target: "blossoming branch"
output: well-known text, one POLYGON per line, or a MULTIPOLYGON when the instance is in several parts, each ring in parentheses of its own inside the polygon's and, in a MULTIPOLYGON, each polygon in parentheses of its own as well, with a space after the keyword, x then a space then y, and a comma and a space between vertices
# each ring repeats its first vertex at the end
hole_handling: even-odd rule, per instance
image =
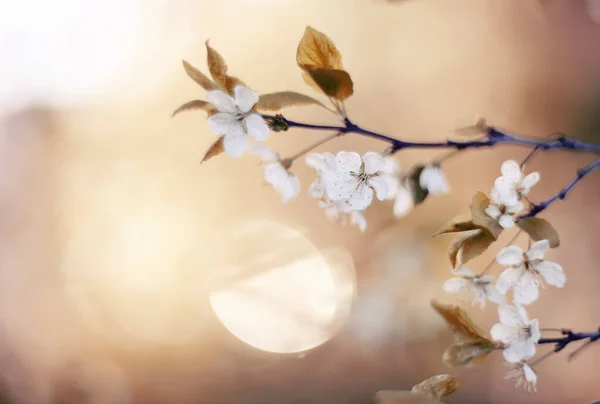
MULTIPOLYGON (((452 277, 443 284, 442 289, 451 294, 468 292, 474 305, 484 308, 488 301, 496 304, 499 321, 488 333, 476 326, 462 308, 433 301, 432 305, 451 326, 458 340, 444 352, 443 360, 449 367, 478 364, 495 351, 501 351, 503 360, 513 368, 506 376, 527 390, 535 391, 537 380, 536 366, 543 360, 574 342, 585 341, 572 355, 600 339, 600 331, 578 333, 567 329, 540 328, 538 319, 530 319, 524 307, 536 301, 544 284, 559 288, 565 287, 567 278, 562 266, 544 258, 550 250, 559 246, 559 234, 549 222, 537 216, 556 201, 564 199, 583 178, 600 166, 600 157, 580 170, 572 181, 545 200, 535 203, 528 199, 529 190, 541 180, 538 172, 524 174, 525 165, 535 153, 550 150, 563 150, 600 154, 600 145, 582 142, 562 135, 540 140, 505 133, 481 120, 474 125, 457 131, 463 140, 445 140, 437 142, 414 142, 367 130, 350 120, 344 103, 353 93, 353 83, 350 74, 343 67, 341 54, 329 37, 308 26, 297 49, 296 60, 306 83, 321 94, 328 104, 298 92, 285 91, 260 95, 236 77, 230 75, 224 58, 206 42, 209 77, 184 60, 184 67, 188 75, 206 91, 206 99, 187 102, 175 111, 204 110, 208 114, 207 125, 217 136, 203 157, 202 163, 222 153, 238 158, 248 151, 260 159, 265 171, 265 179, 279 194, 283 203, 290 202, 300 194, 300 181, 291 169, 301 156, 316 176, 307 192, 324 209, 326 216, 341 223, 349 223, 364 231, 367 226, 365 212, 374 200, 392 201, 395 217, 403 217, 430 195, 449 193, 450 187, 442 169, 443 163, 463 150, 512 145, 530 148, 532 153, 521 163, 511 160, 504 162, 489 194, 478 192, 474 195, 468 213, 450 220, 436 235, 458 234, 449 247, 448 256, 452 277), (292 129, 330 132, 324 138, 291 156, 281 156, 265 144, 271 134, 292 129), (380 150, 360 154, 353 151, 314 153, 314 149, 337 137, 354 134, 379 140, 386 146, 380 150), (290 107, 309 105, 325 108, 341 123, 330 125, 295 122, 279 114, 267 114, 290 107), (394 153, 409 148, 448 149, 447 153, 430 162, 402 171, 394 153), (500 247, 493 261, 479 272, 466 265, 496 243, 501 233, 517 229, 507 246, 500 247), (554 349, 535 359, 539 345, 554 344, 554 349), (497 277, 488 272, 497 264, 506 267, 497 277), (517 246, 516 242, 522 234, 527 235, 527 248, 517 246), (558 329, 562 336, 551 338, 541 335, 558 329)), ((456 390, 459 382, 448 374, 433 377, 414 387, 412 392, 394 392, 401 395, 421 395, 436 400, 456 390)))

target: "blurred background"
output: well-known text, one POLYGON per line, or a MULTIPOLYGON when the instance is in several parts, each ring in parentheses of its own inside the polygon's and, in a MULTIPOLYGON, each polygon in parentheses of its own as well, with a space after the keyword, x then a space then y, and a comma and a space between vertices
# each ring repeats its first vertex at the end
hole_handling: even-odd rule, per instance
MULTIPOLYGON (((208 40, 227 60, 231 72, 261 94, 288 89, 316 96, 303 82, 295 61, 296 46, 308 24, 334 39, 355 82, 355 95, 346 103, 351 118, 363 126, 404 139, 441 140, 482 116, 495 126, 523 135, 543 137, 557 131, 590 141, 600 141, 600 0, 406 1, 362 0, 227 0, 1 1, 0 23, 0 238, 0 392, 7 403, 41 404, 218 403, 372 403, 376 390, 407 389, 429 376, 448 372, 460 377, 461 387, 447 403, 588 403, 600 399, 600 346, 594 346, 570 364, 563 353, 538 365, 538 395, 514 391, 497 353, 476 369, 446 369, 440 356, 453 337, 428 304, 432 297, 455 302, 440 289, 450 275, 445 253, 450 239, 429 236, 450 218, 465 211, 476 190, 489 191, 503 159, 523 159, 528 150, 509 147, 467 152, 444 166, 452 187, 451 195, 431 198, 405 219, 393 219, 391 204, 377 203, 367 211, 367 233, 327 221, 323 211, 305 193, 314 175, 302 163, 295 167, 305 190, 297 200, 285 207, 265 184, 257 159, 220 157, 200 166, 200 158, 213 139, 201 111, 169 118, 173 110, 186 101, 204 97, 204 91, 183 73, 182 58, 206 72, 204 41, 208 40)), ((569 278, 565 289, 548 288, 528 311, 545 327, 566 327, 589 332, 600 326, 597 253, 600 229, 598 176, 591 176, 545 215, 561 233, 561 247, 548 257, 562 264, 569 278)), ((563 187, 592 156, 554 152, 536 156, 529 168, 541 171, 543 180, 530 197, 538 202, 563 187)), ((269 143, 284 157, 319 139, 325 133, 292 131, 272 135, 269 143)), ((383 150, 383 144, 349 135, 322 146, 319 151, 383 150)), ((290 119, 333 124, 329 115, 313 107, 286 112, 290 119)), ((403 169, 435 157, 436 152, 412 151, 397 154, 403 169)), ((493 305, 470 313, 486 329, 498 320, 493 305)), ((484 267, 493 255, 488 253, 473 263, 473 270, 484 267)))

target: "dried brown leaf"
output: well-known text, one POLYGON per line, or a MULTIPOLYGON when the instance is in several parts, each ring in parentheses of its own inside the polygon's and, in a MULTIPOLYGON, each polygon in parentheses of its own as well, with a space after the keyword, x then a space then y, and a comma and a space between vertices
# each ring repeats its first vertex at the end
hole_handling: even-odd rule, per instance
POLYGON ((378 404, 444 404, 441 401, 428 395, 416 393, 409 391, 381 390, 383 391, 378 391, 375 395, 375 403, 378 404))
POLYGON ((477 226, 487 229, 496 240, 503 229, 496 220, 487 215, 485 211, 491 201, 483 192, 478 192, 473 197, 470 208, 472 217, 472 222, 477 226))
POLYGON ((224 140, 224 136, 220 136, 207 150, 204 155, 201 161, 201 163, 203 163, 216 156, 224 152, 224 146, 223 142, 224 140))
POLYGON ((437 232, 432 235, 435 236, 443 234, 456 233, 474 230, 478 227, 473 223, 471 219, 471 215, 467 214, 463 214, 456 217, 452 219, 448 222, 437 232))
POLYGON ((449 248, 448 253, 451 264, 454 269, 470 261, 483 253, 495 240, 491 233, 483 229, 477 229, 469 231, 458 237, 452 242, 449 248))
POLYGON ((207 91, 216 90, 220 88, 214 83, 205 75, 196 68, 187 62, 188 61, 183 60, 183 65, 186 72, 190 78, 191 78, 198 84, 207 91))
POLYGON ((458 341, 477 341, 495 345, 495 343, 489 339, 487 333, 474 324, 465 311, 456 305, 445 305, 434 299, 431 302, 432 307, 443 317, 454 333, 455 337, 458 341))
POLYGON ((172 117, 184 111, 194 110, 198 110, 200 109, 209 112, 214 111, 214 107, 209 103, 205 101, 201 100, 194 100, 186 103, 182 105, 173 112, 172 117))
POLYGON ((455 133, 460 136, 471 137, 487 136, 489 128, 484 118, 479 118, 477 122, 474 125, 470 125, 466 127, 455 129, 455 133))
POLYGON ((275 111, 286 107, 310 105, 317 105, 326 108, 321 102, 309 96, 291 91, 282 91, 284 92, 279 92, 261 95, 257 104, 257 109, 267 111, 275 111))
POLYGON ((517 225, 530 236, 532 240, 536 241, 543 240, 548 240, 551 248, 557 248, 560 244, 558 233, 548 221, 542 218, 532 217, 527 218, 524 218, 517 221, 517 225))
POLYGON ((327 69, 318 67, 304 66, 305 71, 316 84, 323 93, 332 98, 342 101, 353 95, 353 83, 349 74, 343 70, 327 69))
POLYGON ((438 399, 451 394, 459 388, 459 381, 457 377, 446 374, 442 374, 431 377, 416 385, 412 388, 412 392, 431 396, 438 399))
POLYGON ((449 367, 471 366, 483 362, 492 351, 500 348, 499 345, 493 342, 481 341, 474 341, 461 344, 452 345, 445 350, 442 358, 444 363, 449 367))
POLYGON ((329 69, 343 70, 342 59, 340 54, 332 40, 324 34, 307 25, 303 37, 298 46, 296 55, 297 63, 303 69, 307 66, 329 69))
POLYGON ((209 41, 206 41, 207 55, 207 61, 209 70, 214 81, 221 90, 226 92, 232 96, 235 86, 244 84, 238 78, 227 75, 228 67, 223 57, 209 45, 209 41))

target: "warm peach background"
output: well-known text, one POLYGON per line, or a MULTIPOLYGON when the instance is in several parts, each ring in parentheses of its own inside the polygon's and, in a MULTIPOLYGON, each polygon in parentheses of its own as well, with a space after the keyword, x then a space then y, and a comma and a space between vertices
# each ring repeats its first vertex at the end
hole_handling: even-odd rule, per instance
MULTIPOLYGON (((454 193, 429 200, 405 220, 393 220, 390 205, 378 203, 368 211, 369 229, 365 234, 326 221, 323 213, 305 193, 287 207, 263 184, 260 168, 253 159, 218 158, 200 167, 197 161, 213 139, 201 113, 189 113, 170 120, 170 113, 183 102, 204 96, 202 90, 184 75, 180 60, 184 58, 204 70, 206 39, 225 56, 232 72, 261 93, 287 89, 313 94, 304 84, 295 63, 295 49, 307 24, 324 31, 335 41, 354 80, 356 95, 346 104, 352 119, 363 126, 408 139, 442 139, 483 115, 493 124, 520 134, 542 136, 559 131, 597 141, 600 80, 600 26, 594 23, 584 1, 484 0, 425 1, 332 0, 106 1, 83 6, 74 0, 47 4, 31 0, 3 6, 1 59, 3 63, 0 105, 0 190, 2 222, 0 229, 0 368, 3 394, 13 403, 370 403, 377 390, 407 388, 431 375, 450 371, 439 360, 450 337, 427 303, 432 296, 451 301, 439 289, 449 274, 444 254, 448 238, 432 240, 429 235, 450 217, 465 210, 474 191, 488 191, 504 158, 522 159, 528 151, 511 148, 468 152, 446 165, 454 193), (341 266, 340 285, 358 288, 350 316, 341 333, 335 324, 325 332, 336 337, 304 355, 281 355, 259 351, 237 341, 212 312, 208 297, 226 276, 222 260, 254 261, 252 242, 265 248, 260 227, 241 244, 233 241, 231 233, 246 228, 248 220, 278 222, 298 230, 320 250, 351 256, 354 265, 341 266)), ((566 200, 550 208, 546 216, 561 233, 562 246, 550 256, 564 266, 569 282, 564 290, 547 289, 529 311, 545 327, 568 327, 590 331, 599 326, 597 252, 600 222, 596 209, 600 195, 597 176, 590 176, 566 200)), ((539 394, 516 392, 502 378, 505 368, 497 354, 476 369, 455 370, 463 385, 448 403, 587 403, 600 399, 600 346, 594 346, 570 364, 564 353, 539 364, 539 394)), ((555 152, 538 156, 530 166, 542 173, 542 183, 531 196, 538 201, 562 187, 593 157, 555 152)), ((320 138, 323 133, 291 131, 273 135, 269 143, 285 156, 320 138)), ((323 145, 322 150, 380 150, 383 146, 372 140, 348 137, 323 145)), ((287 112, 291 119, 325 123, 332 118, 315 108, 287 112)), ((436 156, 435 152, 399 152, 403 168, 436 156)), ((484 328, 493 325, 497 315, 491 307, 474 315, 484 328)), ((299 164, 297 170, 305 190, 312 179, 310 170, 299 164)), ((474 268, 487 265, 489 254, 474 263, 474 268)))

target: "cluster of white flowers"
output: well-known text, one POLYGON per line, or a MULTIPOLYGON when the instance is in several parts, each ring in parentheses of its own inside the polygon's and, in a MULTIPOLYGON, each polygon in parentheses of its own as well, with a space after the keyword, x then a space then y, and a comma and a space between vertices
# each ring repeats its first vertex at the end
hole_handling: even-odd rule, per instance
POLYGON ((522 200, 529 192, 531 188, 539 181, 540 175, 536 172, 524 176, 520 166, 515 160, 508 160, 503 163, 501 167, 501 175, 495 182, 491 192, 491 198, 492 202, 486 210, 486 214, 497 220, 502 227, 506 229, 515 226, 514 215, 519 213, 525 208, 522 200))
MULTIPOLYGON (((528 252, 513 244, 501 249, 496 256, 496 262, 507 267, 501 274, 494 285, 495 277, 483 274, 475 274, 469 269, 463 266, 452 270, 455 277, 445 282, 443 288, 446 292, 457 293, 464 289, 470 290, 474 304, 478 304, 483 308, 487 300, 498 304, 499 323, 495 324, 490 332, 492 338, 503 345, 503 357, 514 369, 507 374, 507 378, 516 379, 516 385, 530 391, 535 391, 537 376, 531 365, 526 362, 533 358, 536 352, 536 345, 541 336, 537 319, 530 320, 523 306, 533 303, 539 296, 539 286, 543 285, 542 278, 550 285, 561 288, 565 285, 566 277, 562 267, 556 263, 544 260, 544 255, 550 248, 550 241, 540 240, 530 245, 528 252), (511 289, 513 293, 513 305, 505 304, 505 295, 511 289)), ((520 213, 524 208, 523 199, 540 178, 538 172, 524 176, 519 165, 514 161, 510 160, 502 163, 501 176, 497 178, 491 193, 491 202, 485 213, 497 221, 505 229, 515 226, 514 215, 520 213)))

